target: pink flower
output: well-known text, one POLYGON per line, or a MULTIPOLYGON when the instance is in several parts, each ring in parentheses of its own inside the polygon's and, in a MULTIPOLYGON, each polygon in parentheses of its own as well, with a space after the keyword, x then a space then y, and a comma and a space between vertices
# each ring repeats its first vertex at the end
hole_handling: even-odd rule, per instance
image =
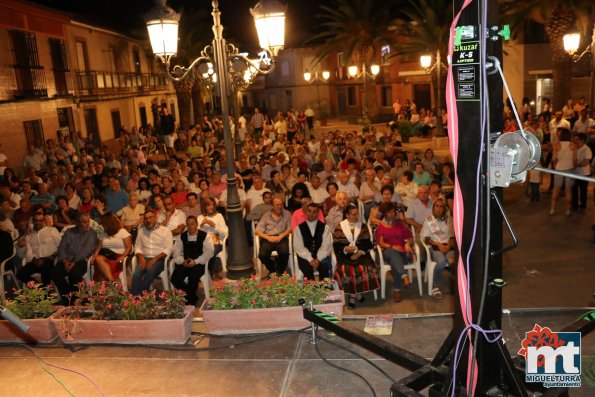
POLYGON ((252 299, 252 304, 255 305, 256 303, 256 301, 253 297, 252 299))
POLYGON ((129 305, 129 304, 126 300, 123 304, 123 307, 128 307, 129 305))
POLYGON ((91 282, 90 280, 89 286, 91 287, 95 286, 95 282, 93 279, 91 282))
POLYGON ((27 287, 30 288, 34 288, 35 286, 35 281, 31 280, 33 281, 29 281, 27 284, 27 287))

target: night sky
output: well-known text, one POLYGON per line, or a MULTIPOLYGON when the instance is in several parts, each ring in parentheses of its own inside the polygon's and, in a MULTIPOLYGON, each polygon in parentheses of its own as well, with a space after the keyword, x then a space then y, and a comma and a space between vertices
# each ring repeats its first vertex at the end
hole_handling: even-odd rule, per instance
MULTIPOLYGON (((147 34, 142 16, 155 5, 152 0, 28 0, 31 2, 44 5, 55 9, 74 13, 76 18, 91 24, 95 24, 108 28, 139 38, 147 34)), ((257 36, 252 17, 249 12, 249 8, 254 6, 258 0, 220 0, 219 4, 222 14, 222 22, 226 39, 233 42, 243 49, 257 49, 257 36)), ((316 26, 316 20, 315 16, 318 12, 318 6, 324 0, 281 0, 281 2, 288 5, 286 25, 286 46, 301 46, 310 37, 316 26)), ((178 12, 184 7, 200 7, 210 13, 211 7, 211 0, 168 0, 168 4, 178 12)), ((208 19, 205 28, 210 35, 212 19, 208 19)))

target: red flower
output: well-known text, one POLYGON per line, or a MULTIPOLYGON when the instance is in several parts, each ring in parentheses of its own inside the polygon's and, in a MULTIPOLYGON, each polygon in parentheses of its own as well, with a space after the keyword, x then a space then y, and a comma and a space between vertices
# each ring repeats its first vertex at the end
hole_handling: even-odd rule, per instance
POLYGON ((253 297, 252 299, 252 304, 255 305, 256 305, 256 301, 253 297))

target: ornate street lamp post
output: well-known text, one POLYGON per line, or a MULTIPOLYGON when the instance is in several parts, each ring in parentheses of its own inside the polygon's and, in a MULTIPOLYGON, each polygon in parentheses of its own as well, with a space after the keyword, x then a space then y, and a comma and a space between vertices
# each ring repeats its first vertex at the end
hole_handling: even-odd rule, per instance
POLYGON ((589 103, 592 111, 595 101, 595 24, 593 27, 591 43, 589 44, 581 54, 577 54, 580 44, 581 37, 580 33, 571 33, 564 35, 563 40, 564 49, 572 58, 572 62, 578 62, 585 55, 589 53, 591 54, 590 74, 591 83, 590 88, 589 103))
POLYGON ((367 103, 367 78, 375 79, 380 71, 380 66, 376 64, 372 64, 368 70, 365 62, 363 62, 360 70, 357 65, 353 65, 348 67, 348 76, 353 79, 358 79, 363 77, 362 109, 362 117, 365 121, 368 119, 367 114, 368 114, 367 103))
POLYGON ((320 94, 319 90, 320 82, 326 83, 330 77, 330 72, 325 70, 320 74, 315 70, 314 74, 306 69, 303 75, 305 81, 309 83, 318 82, 316 83, 317 95, 318 109, 319 115, 322 110, 321 107, 320 94))
POLYGON ((441 55, 440 50, 436 50, 436 59, 433 65, 432 62, 432 55, 422 55, 420 58, 420 64, 426 71, 429 75, 436 69, 436 81, 435 85, 436 101, 436 121, 437 135, 443 135, 442 111, 441 102, 442 104, 441 80, 441 76, 442 72, 441 70, 444 65, 441 60, 441 55))
POLYGON ((248 247, 243 218, 235 176, 234 150, 229 121, 229 99, 232 94, 251 81, 256 74, 270 74, 275 66, 273 59, 284 46, 285 16, 285 7, 276 0, 261 0, 250 11, 254 19, 262 51, 256 59, 249 59, 246 54, 242 53, 232 44, 227 43, 223 37, 223 27, 220 20, 221 13, 219 9, 217 0, 212 1, 213 30, 214 38, 211 45, 206 46, 187 68, 179 65, 171 67, 170 60, 177 52, 178 29, 180 14, 166 5, 166 0, 156 0, 156 5, 145 17, 149 35, 154 54, 164 63, 166 75, 175 82, 189 77, 194 69, 194 76, 217 88, 221 101, 221 114, 224 127, 225 149, 225 156, 228 168, 227 179, 228 198, 227 203, 227 215, 229 228, 227 266, 228 278, 239 278, 251 273, 253 268, 252 257, 248 247))

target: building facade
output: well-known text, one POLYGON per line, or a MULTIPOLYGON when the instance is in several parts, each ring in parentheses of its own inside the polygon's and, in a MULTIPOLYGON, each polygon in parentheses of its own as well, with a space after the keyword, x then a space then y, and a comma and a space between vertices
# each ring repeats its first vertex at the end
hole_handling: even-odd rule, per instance
POLYGON ((152 53, 139 41, 118 33, 74 19, 67 14, 16 0, 4 0, 0 6, 0 53, 5 54, 0 59, 0 143, 9 160, 9 166, 19 168, 29 143, 41 148, 45 141, 73 131, 80 131, 84 138, 91 134, 97 144, 107 143, 119 137, 120 127, 139 127, 154 123, 153 113, 157 106, 167 106, 175 117, 178 113, 175 90, 161 70, 155 65, 152 53))

